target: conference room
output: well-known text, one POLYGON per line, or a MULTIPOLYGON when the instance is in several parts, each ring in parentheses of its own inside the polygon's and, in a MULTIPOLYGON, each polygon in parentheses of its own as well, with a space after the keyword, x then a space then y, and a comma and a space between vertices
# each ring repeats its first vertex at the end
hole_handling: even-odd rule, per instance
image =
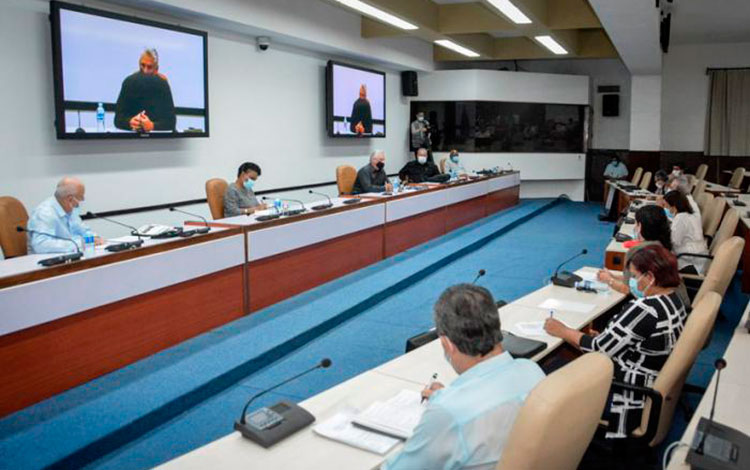
POLYGON ((750 469, 750 296, 750 138, 750 6, 744 0, 627 2, 615 0, 211 0, 88 1, 4 0, 0 5, 0 47, 4 60, 0 198, 0 467, 16 469, 469 469, 750 469))

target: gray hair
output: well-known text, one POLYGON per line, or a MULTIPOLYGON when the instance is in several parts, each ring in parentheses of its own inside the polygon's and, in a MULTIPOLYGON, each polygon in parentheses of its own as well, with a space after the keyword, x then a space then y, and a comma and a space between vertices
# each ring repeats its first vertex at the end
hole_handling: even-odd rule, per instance
POLYGON ((58 182, 54 195, 58 200, 63 199, 67 197, 76 195, 79 187, 82 183, 75 178, 65 177, 58 182))
POLYGON ((377 155, 380 154, 384 154, 384 151, 382 150, 373 150, 370 155, 369 159, 371 163, 377 155))
POLYGON ((685 175, 681 175, 677 177, 672 176, 667 184, 670 185, 676 180, 677 182, 677 187, 675 188, 684 194, 687 195, 691 193, 691 188, 688 179, 685 175))
POLYGON ((491 293, 485 288, 471 284, 458 284, 445 290, 440 297, 434 307, 434 318, 438 334, 446 337, 464 354, 475 357, 487 355, 497 344, 501 343, 503 338, 498 310, 491 293))

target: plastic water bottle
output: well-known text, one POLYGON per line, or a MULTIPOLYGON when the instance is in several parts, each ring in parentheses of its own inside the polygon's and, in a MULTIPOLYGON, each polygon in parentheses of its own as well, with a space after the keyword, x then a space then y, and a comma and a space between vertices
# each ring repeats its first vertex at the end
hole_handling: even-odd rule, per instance
POLYGON ((91 257, 95 254, 95 235, 91 232, 87 232, 84 237, 84 255, 86 258, 91 257))
POLYGON ((278 198, 274 200, 274 207, 276 214, 281 214, 282 212, 282 201, 278 198))
POLYGON ((105 112, 104 108, 103 103, 99 102, 96 111, 96 118, 97 132, 105 132, 105 112))
POLYGON ((348 119, 345 117, 344 116, 343 123, 343 134, 349 134, 350 132, 349 128, 348 119))
POLYGON ((584 281, 579 281, 574 284, 574 286, 577 290, 581 290, 594 291, 598 293, 605 292, 609 290, 609 286, 604 283, 587 280, 582 280, 584 281))
POLYGON ((396 193, 400 192, 400 181, 397 177, 393 182, 392 184, 393 188, 393 192, 396 193))
POLYGON ((507 163, 506 171, 508 172, 512 172, 513 170, 513 168, 510 162, 507 163))

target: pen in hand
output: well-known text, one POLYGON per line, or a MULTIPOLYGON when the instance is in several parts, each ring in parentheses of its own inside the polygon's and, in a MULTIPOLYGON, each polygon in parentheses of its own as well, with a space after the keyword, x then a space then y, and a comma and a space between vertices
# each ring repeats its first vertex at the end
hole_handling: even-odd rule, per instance
MULTIPOLYGON (((437 373, 434 373, 431 378, 429 382, 425 388, 425 390, 430 390, 435 382, 436 382, 438 375, 437 373)), ((424 401, 428 398, 424 396, 423 396, 420 403, 424 403, 424 401)))

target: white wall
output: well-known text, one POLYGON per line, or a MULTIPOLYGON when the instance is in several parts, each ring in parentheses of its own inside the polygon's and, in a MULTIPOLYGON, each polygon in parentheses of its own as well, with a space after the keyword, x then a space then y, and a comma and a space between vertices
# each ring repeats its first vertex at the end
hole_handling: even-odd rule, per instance
POLYGON ((662 79, 662 149, 669 151, 704 151, 705 123, 709 92, 709 79, 705 72, 707 67, 719 68, 726 67, 750 67, 750 43, 737 43, 735 44, 695 44, 671 46, 669 53, 664 56, 664 65, 662 79))
MULTIPOLYGON (((384 148, 388 156, 387 169, 395 173, 408 158, 408 103, 400 95, 400 77, 396 71, 389 71, 387 77, 387 139, 332 139, 326 136, 324 68, 328 56, 289 47, 273 47, 263 54, 255 50, 254 37, 219 31, 198 23, 188 25, 209 30, 209 92, 211 127, 211 138, 149 141, 97 141, 81 142, 56 140, 53 125, 54 111, 50 29, 48 18, 49 3, 41 0, 4 0, 0 5, 0 54, 5 61, 0 98, 5 110, 0 118, 3 171, 0 175, 0 194, 15 195, 30 210, 53 192, 56 182, 64 175, 80 176, 87 185, 85 210, 105 211, 204 198, 204 182, 209 177, 235 178, 238 164, 248 160, 258 162, 264 170, 257 190, 333 181, 335 166, 346 163, 358 166, 365 164, 372 148, 384 148)), ((157 214, 136 214, 126 219, 133 224, 181 219, 162 212, 157 214)), ((207 215, 207 206, 194 208, 207 215)), ((105 235, 111 231, 96 224, 105 235)), ((161 20, 165 17, 147 15, 161 20)))
MULTIPOLYGON (((419 96, 416 100, 441 100, 450 101, 473 100, 530 102, 568 104, 589 104, 589 78, 585 76, 480 70, 443 70, 429 73, 421 73, 419 77, 419 96)), ((503 168, 509 165, 521 171, 521 197, 555 197, 563 193, 575 200, 584 200, 585 154, 501 153, 471 153, 463 152, 462 157, 468 170, 474 170, 499 166, 503 168)), ((437 162, 447 154, 435 153, 437 162)))
POLYGON ((638 151, 661 151, 661 141, 662 79, 661 75, 633 75, 631 79, 630 145, 628 149, 638 151))

